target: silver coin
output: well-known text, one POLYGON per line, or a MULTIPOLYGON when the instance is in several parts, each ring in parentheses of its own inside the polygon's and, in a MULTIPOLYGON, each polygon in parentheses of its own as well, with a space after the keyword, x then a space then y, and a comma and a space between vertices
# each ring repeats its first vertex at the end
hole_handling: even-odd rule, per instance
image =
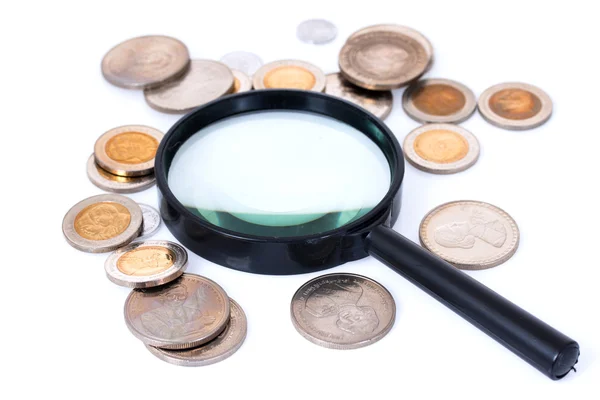
POLYGON ((483 118, 492 124, 505 129, 514 130, 522 130, 531 129, 541 125, 549 119, 552 113, 552 102, 549 96, 541 89, 525 83, 512 82, 500 84, 491 87, 484 91, 479 98, 478 103, 478 108, 483 118))
POLYGON ((479 157, 480 147, 477 138, 467 130, 457 125, 449 124, 427 124, 413 130, 405 138, 403 148, 404 153, 408 162, 415 167, 424 171, 437 174, 451 174, 465 170, 475 164, 479 157))
POLYGON ((302 285, 294 295, 291 304, 291 317, 294 326, 299 333, 308 340, 323 347, 338 349, 353 349, 363 347, 374 343, 384 337, 394 325, 396 309, 393 297, 382 285, 366 277, 353 274, 339 273, 325 275, 315 278, 302 285))
POLYGON ((474 112, 477 105, 476 98, 472 91, 464 85, 454 81, 446 79, 425 79, 416 82, 407 88, 403 95, 402 103, 404 109, 409 116, 418 122, 431 123, 459 123, 469 118, 474 112))
POLYGON ((219 60, 225 64, 232 69, 235 69, 243 72, 249 76, 252 76, 263 64, 263 62, 259 56, 253 53, 242 51, 237 51, 226 54, 219 60))
POLYGON ((124 196, 116 194, 105 194, 90 197, 74 205, 66 214, 63 220, 62 227, 64 235, 70 245, 82 251, 94 253, 109 252, 127 244, 139 236, 142 226, 142 211, 136 202, 124 196))
POLYGON ((325 89, 325 93, 338 97, 351 102, 367 110, 382 120, 386 118, 391 112, 393 104, 393 96, 391 91, 372 91, 366 90, 352 84, 346 80, 338 73, 333 73, 326 76, 327 81, 325 89))
POLYGON ((326 81, 325 75, 321 69, 314 65, 300 60, 280 60, 263 65, 253 76, 253 85, 254 89, 288 89, 307 90, 321 92, 325 89, 326 81))
POLYGON ((223 289, 213 281, 198 275, 185 273, 177 279, 165 285, 146 289, 134 289, 126 299, 124 311, 126 323, 132 334, 146 344, 167 349, 186 349, 196 347, 208 342, 220 334, 226 326, 230 315, 230 306, 229 299, 223 289))
POLYGON ((146 346, 149 351, 157 357, 162 360, 175 365, 193 367, 210 365, 224 360, 236 352, 242 345, 246 336, 247 328, 247 320, 244 312, 237 302, 230 298, 231 312, 229 322, 224 331, 211 341, 199 347, 185 350, 167 350, 147 345, 146 346))
POLYGON ((230 69, 234 77, 234 88, 232 93, 240 93, 252 90, 252 79, 248 75, 241 71, 234 69, 230 69))
POLYGON ((183 77, 179 80, 171 82, 157 88, 144 90, 144 95, 147 103, 153 108, 161 112, 174 113, 184 113, 229 93, 233 90, 234 84, 234 78, 230 69, 224 64, 218 61, 206 60, 192 60, 189 69, 183 77))
POLYGON ((299 24, 296 31, 298 39, 305 43, 318 44, 325 44, 334 40, 337 35, 337 29, 335 25, 329 21, 322 19, 310 19, 299 24))
POLYGON ((422 244, 427 249, 460 269, 475 270, 485 269, 496 266, 506 261, 516 252, 519 242, 519 231, 516 223, 513 218, 500 208, 484 202, 474 201, 453 201, 439 206, 428 213, 421 222, 419 232, 419 237, 422 244))
POLYGON ((156 240, 157 241, 146 241, 134 242, 113 252, 105 262, 105 269, 108 279, 118 285, 133 288, 149 288, 169 283, 182 275, 186 268, 188 259, 187 252, 181 245, 172 242, 156 240))
POLYGON ((125 177, 112 174, 104 170, 96 164, 94 156, 92 153, 87 162, 87 175, 89 179, 94 185, 103 190, 116 193, 135 193, 147 189, 155 184, 155 178, 154 174, 137 177, 125 177))
POLYGON ((161 225, 161 217, 159 212, 154 208, 146 204, 138 203, 142 211, 143 219, 143 225, 141 234, 139 238, 145 238, 149 237, 153 235, 157 232, 161 225))

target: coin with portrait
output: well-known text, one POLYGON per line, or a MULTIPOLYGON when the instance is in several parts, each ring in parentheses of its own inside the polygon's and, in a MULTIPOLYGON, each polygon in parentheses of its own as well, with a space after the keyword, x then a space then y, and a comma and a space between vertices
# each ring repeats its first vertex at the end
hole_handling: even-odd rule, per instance
POLYGON ((93 153, 88 159, 87 166, 87 175, 90 181, 97 187, 108 192, 121 193, 135 193, 147 189, 155 184, 155 178, 154 174, 133 177, 127 176, 120 176, 109 173, 96 164, 93 153))
POLYGON ((253 77, 253 85, 254 89, 288 89, 307 90, 321 92, 324 90, 326 83, 326 77, 322 70, 318 67, 310 63, 298 60, 283 60, 272 62, 264 65, 256 71, 253 77))
POLYGON ((325 93, 338 97, 351 102, 367 110, 382 120, 386 118, 391 112, 393 104, 393 96, 391 91, 369 91, 352 84, 345 79, 338 73, 333 73, 326 76, 327 80, 325 93))
POLYGON ((62 225, 63 233, 69 244, 82 251, 95 253, 111 251, 129 243, 137 237, 141 231, 142 225, 142 211, 136 202, 124 196, 116 194, 104 194, 90 197, 74 205, 65 215, 62 225))
POLYGON ((477 104, 475 96, 471 90, 463 84, 447 79, 424 79, 414 83, 404 92, 402 104, 404 109, 408 115, 416 121, 430 123, 458 123, 463 121, 470 117, 475 110, 477 104))

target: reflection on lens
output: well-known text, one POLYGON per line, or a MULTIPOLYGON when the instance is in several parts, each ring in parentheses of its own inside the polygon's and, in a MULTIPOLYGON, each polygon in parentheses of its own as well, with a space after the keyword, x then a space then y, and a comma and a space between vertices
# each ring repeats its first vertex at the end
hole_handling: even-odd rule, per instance
POLYGON ((390 168, 384 155, 374 142, 358 130, 333 119, 313 114, 296 112, 270 111, 243 115, 220 121, 205 128, 193 135, 183 144, 175 155, 168 174, 169 187, 177 199, 189 210, 212 224, 240 233, 264 236, 285 237, 316 234, 340 227, 361 217, 379 203, 389 189, 390 181, 390 168))

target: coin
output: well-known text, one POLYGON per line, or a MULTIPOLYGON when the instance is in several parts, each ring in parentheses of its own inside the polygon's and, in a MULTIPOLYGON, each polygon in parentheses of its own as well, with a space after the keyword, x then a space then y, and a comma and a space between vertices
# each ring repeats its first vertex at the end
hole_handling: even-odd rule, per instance
POLYGON ((244 73, 251 77, 263 64, 263 63, 260 57, 253 53, 242 51, 237 51, 226 54, 222 57, 220 61, 225 64, 233 70, 234 69, 238 70, 244 73))
POLYGON ((139 238, 145 238, 149 237, 153 235, 157 232, 160 227, 161 223, 161 217, 159 212, 154 208, 146 204, 138 203, 142 211, 143 219, 142 230, 141 234, 139 238))
POLYGON ((269 63, 264 65, 254 74, 253 81, 254 89, 291 89, 308 90, 321 92, 325 89, 326 78, 321 69, 307 62, 296 60, 282 60, 269 63))
POLYGON ((105 269, 108 279, 117 285, 134 288, 149 288, 169 283, 182 275, 186 268, 188 259, 187 252, 181 245, 167 241, 141 241, 132 243, 113 252, 105 262, 105 269))
POLYGON ((475 96, 471 90, 466 86, 454 81, 446 79, 425 79, 417 82, 408 87, 403 96, 403 108, 410 117, 419 122, 456 123, 462 122, 471 116, 475 110, 477 104, 475 96))
POLYGON ((393 96, 391 91, 371 91, 363 89, 352 84, 346 80, 338 73, 327 74, 325 93, 338 97, 351 102, 367 110, 382 120, 386 118, 391 112, 393 104, 393 96))
POLYGON ((338 349, 354 349, 369 345, 383 338, 390 330, 394 324, 396 309, 393 297, 382 285, 366 277, 353 274, 340 273, 320 276, 302 285, 294 295, 291 304, 291 317, 294 326, 299 333, 308 340, 323 347, 338 349))
POLYGON ((329 21, 322 19, 310 19, 299 24, 296 31, 298 39, 306 43, 317 44, 325 44, 334 40, 337 35, 337 29, 335 25, 329 21))
POLYGON ((511 130, 524 130, 534 128, 546 122, 550 117, 552 113, 552 102, 549 96, 542 90, 532 85, 513 82, 515 83, 504 83, 493 86, 484 91, 479 98, 478 103, 478 108, 483 117, 490 123, 499 127, 511 130))
POLYGON ((397 31, 374 31, 359 35, 345 44, 339 53, 339 65, 342 75, 352 83, 369 90, 389 90, 401 87, 416 79, 424 73, 430 62, 430 56, 427 50, 421 43, 410 36, 397 31))
POLYGON ((106 132, 97 139, 94 148, 94 152, 95 162, 104 170, 114 175, 125 176, 141 176, 153 174, 154 168, 154 158, 160 142, 164 134, 157 129, 141 125, 128 125, 114 128, 106 132))
POLYGON ((180 41, 174 38, 165 36, 143 36, 130 39, 115 46, 104 56, 101 66, 102 73, 106 80, 118 87, 143 89, 156 86, 175 78, 184 72, 189 64, 189 55, 187 47, 180 41))
POLYGON ((480 151, 479 143, 474 135, 462 127, 451 124, 427 124, 413 130, 405 138, 403 148, 407 161, 417 168, 424 171, 437 174, 450 174, 459 172, 469 168, 477 161, 480 151))
POLYGON ((93 153, 89 158, 87 164, 87 173, 88 177, 93 184, 99 188, 106 191, 118 193, 132 193, 141 191, 147 189, 155 184, 155 178, 154 174, 146 175, 138 177, 125 177, 112 174, 106 171, 97 165, 93 153))
POLYGON ((206 366, 224 360, 236 352, 242 345, 246 336, 247 328, 247 320, 244 312, 237 302, 229 298, 231 312, 229 322, 224 330, 213 340, 199 347, 185 350, 167 350, 147 345, 147 349, 158 358, 169 363, 181 366, 206 366))
POLYGON ((419 237, 422 244, 427 249, 460 269, 475 270, 485 269, 496 266, 506 261, 516 252, 519 242, 519 232, 516 222, 503 210, 490 204, 477 201, 453 201, 439 206, 428 213, 421 222, 419 233, 419 237))
POLYGON ((124 196, 116 194, 104 194, 90 197, 74 205, 66 214, 63 220, 62 227, 64 235, 70 245, 82 251, 94 253, 106 252, 114 250, 129 243, 139 235, 142 225, 142 212, 136 202, 124 196))
POLYGON ((247 91, 252 90, 252 81, 248 75, 241 71, 233 69, 230 69, 234 77, 234 88, 232 93, 239 93, 247 91))
POLYGON ((161 112, 174 113, 184 113, 227 94, 231 93, 234 87, 234 78, 230 69, 224 64, 218 61, 206 60, 192 60, 189 69, 181 79, 166 84, 157 88, 144 90, 144 95, 147 103, 153 108, 161 112))
POLYGON ((125 320, 128 327, 133 334, 145 344, 166 349, 186 349, 199 346, 210 341, 222 332, 229 320, 230 310, 229 298, 220 286, 207 278, 193 274, 183 274, 182 276, 166 285, 145 289, 135 289, 129 294, 125 304, 125 320))

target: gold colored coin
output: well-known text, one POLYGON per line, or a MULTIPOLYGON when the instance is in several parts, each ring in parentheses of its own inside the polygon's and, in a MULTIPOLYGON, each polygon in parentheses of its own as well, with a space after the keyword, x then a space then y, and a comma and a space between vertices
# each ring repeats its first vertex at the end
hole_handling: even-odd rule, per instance
POLYGON ((509 88, 497 92, 490 97, 489 104, 492 111, 501 117, 513 120, 522 120, 531 118, 540 112, 542 105, 540 100, 536 95, 529 91, 517 88, 509 88))
POLYGON ((417 89, 412 95, 413 104, 420 110, 425 113, 440 116, 445 116, 453 114, 461 110, 466 103, 466 99, 462 92, 452 86, 440 84, 424 86, 417 89))
POLYGON ((458 133, 448 130, 435 129, 425 132, 418 136, 415 140, 413 145, 416 152, 419 156, 428 161, 445 164, 455 162, 464 158, 467 154, 469 149, 469 145, 466 139, 458 133))
POLYGON ((166 247, 156 246, 150 246, 146 247, 139 247, 124 254, 117 260, 117 268, 123 273, 130 276, 146 276, 158 274, 170 268, 174 263, 174 253, 166 247))
POLYGON ((234 87, 232 93, 240 93, 248 91, 252 89, 252 79, 248 75, 241 71, 234 69, 230 69, 234 77, 234 87))
POLYGON ((91 240, 105 240, 113 238, 123 233, 129 226, 131 219, 131 215, 128 209, 124 206, 118 203, 112 202, 100 202, 88 206, 79 212, 75 218, 74 224, 74 228, 77 234, 86 239, 91 240))
POLYGON ((113 160, 125 164, 138 164, 147 162, 154 158, 159 144, 158 140, 151 136, 140 132, 125 132, 114 136, 107 141, 105 148, 106 154, 113 160))
POLYGON ((265 87, 274 89, 281 88, 285 88, 305 90, 310 90, 316 82, 316 78, 311 72, 304 68, 295 66, 285 66, 277 68, 270 71, 266 74, 264 79, 265 87))

